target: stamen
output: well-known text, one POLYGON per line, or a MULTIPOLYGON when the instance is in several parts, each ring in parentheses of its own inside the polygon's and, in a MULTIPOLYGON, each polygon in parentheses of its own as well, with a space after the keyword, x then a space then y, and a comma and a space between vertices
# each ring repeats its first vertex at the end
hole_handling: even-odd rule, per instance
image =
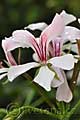
POLYGON ((55 41, 54 46, 54 52, 55 56, 60 56, 60 43, 61 42, 55 41))

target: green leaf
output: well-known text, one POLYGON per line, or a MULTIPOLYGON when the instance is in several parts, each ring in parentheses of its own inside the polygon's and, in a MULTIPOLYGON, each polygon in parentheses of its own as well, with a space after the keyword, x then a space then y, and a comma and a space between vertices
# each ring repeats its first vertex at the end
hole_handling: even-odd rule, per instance
POLYGON ((0 110, 0 120, 4 119, 2 118, 5 117, 7 114, 7 110, 6 110, 2 108, 0 110))

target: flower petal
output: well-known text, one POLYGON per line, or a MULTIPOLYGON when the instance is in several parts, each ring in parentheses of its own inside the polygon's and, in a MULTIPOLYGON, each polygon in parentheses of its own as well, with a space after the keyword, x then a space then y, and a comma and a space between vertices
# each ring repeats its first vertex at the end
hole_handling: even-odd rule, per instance
POLYGON ((68 55, 59 56, 61 57, 56 57, 52 58, 49 60, 47 61, 50 63, 55 67, 61 68, 65 70, 69 70, 73 68, 74 66, 75 59, 74 58, 72 54, 66 54, 68 55))
POLYGON ((16 65, 17 64, 10 51, 8 50, 15 48, 17 47, 15 46, 19 46, 13 43, 15 42, 12 42, 12 38, 11 37, 9 38, 5 38, 5 40, 2 40, 2 47, 4 51, 6 58, 8 61, 10 65, 16 65))
POLYGON ((8 72, 8 69, 10 68, 0 68, 0 74, 3 73, 8 72))
POLYGON ((51 24, 47 27, 46 26, 46 30, 45 28, 41 34, 40 39, 40 48, 42 49, 43 59, 45 60, 47 55, 45 54, 49 54, 47 52, 48 46, 50 41, 53 40, 60 35, 61 35, 62 31, 63 33, 64 27, 64 23, 62 17, 59 15, 57 13, 53 20, 51 24))
POLYGON ((42 22, 38 23, 35 23, 31 24, 24 28, 25 29, 37 30, 36 29, 43 31, 48 25, 46 23, 42 22))
POLYGON ((77 44, 72 44, 71 47, 71 51, 77 54, 78 54, 78 49, 77 44))
POLYGON ((59 68, 54 68, 54 70, 56 73, 59 79, 54 78, 52 81, 51 86, 55 88, 56 87, 60 86, 64 81, 63 71, 59 68))
POLYGON ((64 27, 64 22, 62 18, 59 14, 56 14, 51 24, 47 27, 46 28, 42 33, 41 36, 42 39, 47 38, 45 39, 52 40, 54 38, 55 38, 60 35, 61 35, 62 31, 63 33, 64 27))
POLYGON ((31 47, 33 42, 35 38, 31 33, 26 30, 17 30, 13 32, 12 35, 14 39, 14 41, 18 42, 21 46, 21 47, 25 48, 23 47, 31 47))
POLYGON ((78 20, 79 24, 80 22, 80 17, 78 20))
POLYGON ((8 73, 8 77, 9 81, 12 81, 17 77, 27 71, 31 69, 32 68, 38 67, 40 64, 33 62, 31 63, 29 63, 21 65, 11 66, 9 69, 8 73))
POLYGON ((18 45, 18 43, 14 41, 13 37, 8 37, 10 38, 5 38, 5 40, 2 40, 2 46, 5 52, 6 49, 6 52, 11 51, 19 47, 21 47, 19 43, 18 45))
POLYGON ((75 21, 76 19, 76 17, 74 15, 70 14, 67 13, 63 10, 60 15, 61 15, 64 20, 65 25, 69 24, 70 23, 75 21))
POLYGON ((65 74, 64 75, 64 83, 57 88, 56 99, 59 101, 63 101, 67 103, 69 103, 71 101, 73 96, 72 97, 72 93, 68 85, 65 74))
POLYGON ((33 53, 33 59, 37 62, 39 62, 40 61, 38 55, 35 53, 33 53))
POLYGON ((77 54, 78 54, 78 48, 76 43, 72 44, 74 43, 66 43, 68 44, 64 44, 63 49, 64 50, 72 51, 73 52, 77 54))
POLYGON ((0 80, 4 78, 7 74, 7 73, 0 75, 0 80))
POLYGON ((74 27, 66 26, 62 35, 63 40, 64 38, 64 43, 68 41, 74 42, 75 41, 77 40, 75 39, 80 39, 80 30, 74 27))
POLYGON ((53 79, 55 75, 55 73, 50 70, 47 66, 42 66, 39 71, 38 75, 35 77, 33 81, 37 83, 45 89, 45 90, 50 91, 51 89, 51 82, 53 79))
POLYGON ((14 41, 18 43, 19 45, 20 43, 20 46, 24 48, 24 47, 28 47, 26 48, 31 47, 38 55, 40 59, 41 57, 40 48, 36 38, 29 32, 26 30, 17 30, 15 31, 14 31, 12 35, 13 35, 14 41))

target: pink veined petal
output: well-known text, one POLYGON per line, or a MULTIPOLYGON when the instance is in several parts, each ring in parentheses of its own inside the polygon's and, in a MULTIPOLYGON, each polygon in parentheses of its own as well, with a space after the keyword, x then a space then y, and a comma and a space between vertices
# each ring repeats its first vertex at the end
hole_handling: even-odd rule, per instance
POLYGON ((8 61, 10 65, 16 65, 17 64, 10 51, 8 51, 9 49, 15 47, 15 44, 10 42, 12 41, 11 40, 13 39, 9 38, 4 39, 6 40, 2 40, 2 47, 5 53, 6 58, 8 61))
POLYGON ((51 59, 53 57, 60 56, 62 52, 63 43, 63 39, 60 37, 58 37, 56 38, 49 43, 48 48, 48 56, 51 56, 51 59))
POLYGON ((74 15, 70 14, 67 13, 63 10, 60 15, 61 15, 64 20, 65 25, 69 24, 70 23, 75 21, 76 19, 76 17, 74 15))
POLYGON ((47 58, 46 52, 47 48, 46 47, 47 43, 47 39, 45 35, 43 39, 40 38, 40 48, 42 56, 42 61, 46 61, 47 60, 46 56, 47 58))
POLYGON ((66 26, 62 35, 63 40, 64 38, 64 43, 68 41, 74 42, 74 40, 79 39, 80 39, 80 30, 74 27, 66 26))
POLYGON ((35 23, 31 24, 24 28, 25 29, 37 30, 36 29, 43 31, 48 25, 46 23, 42 22, 38 23, 35 23))
POLYGON ((56 98, 58 101, 65 101, 63 102, 69 103, 72 99, 73 96, 71 91, 68 85, 65 74, 63 71, 64 77, 64 83, 60 85, 57 89, 56 98))
POLYGON ((38 55, 41 60, 41 57, 40 48, 37 42, 35 37, 29 32, 26 30, 17 30, 15 31, 14 31, 12 35, 13 35, 14 41, 18 43, 19 45, 20 43, 20 46, 24 48, 24 47, 28 47, 26 48, 30 47, 36 52, 37 52, 38 55))
POLYGON ((53 48, 53 55, 54 57, 59 56, 61 55, 63 43, 63 39, 60 37, 58 37, 54 40, 52 40, 53 48))
POLYGON ((66 70, 71 70, 74 66, 75 59, 74 58, 72 54, 69 54, 61 56, 57 57, 54 57, 47 61, 50 63, 55 67, 56 67, 66 70))
POLYGON ((26 47, 32 47, 32 42, 33 42, 35 38, 31 33, 26 30, 17 30, 13 32, 12 35, 14 39, 14 41, 15 41, 21 44, 23 48, 26 47))
POLYGON ((44 38, 42 37, 46 36, 48 40, 49 39, 51 38, 51 39, 56 37, 60 35, 61 35, 62 31, 63 33, 64 27, 64 22, 62 18, 59 14, 56 14, 51 24, 42 32, 41 37, 44 38), (58 28, 58 29, 57 30, 57 28, 58 28))
POLYGON ((61 16, 57 14, 56 14, 51 24, 47 27, 46 28, 42 33, 40 37, 40 41, 41 41, 40 45, 42 50, 43 57, 46 58, 46 50, 50 41, 54 39, 60 35, 61 35, 62 31, 63 33, 64 27, 64 22, 61 16))
POLYGON ((48 51, 47 52, 48 56, 53 57, 54 57, 54 53, 53 48, 54 50, 53 45, 52 41, 51 41, 48 46, 48 51))
POLYGON ((59 36, 59 34, 60 36, 64 29, 64 22, 62 18, 59 14, 56 14, 51 24, 47 27, 46 26, 46 30, 45 28, 41 35, 41 37, 43 40, 44 41, 43 37, 44 39, 44 37, 48 39, 46 40, 51 40, 59 36))
POLYGON ((33 63, 29 63, 21 65, 11 66, 8 71, 8 77, 9 81, 12 81, 17 77, 22 74, 33 68, 38 67, 39 67, 40 64, 35 62, 31 62, 33 63))
POLYGON ((53 79, 55 75, 55 73, 50 70, 47 66, 42 66, 39 71, 38 75, 35 77, 33 81, 35 82, 45 89, 45 90, 50 91, 51 89, 51 82, 53 79))
POLYGON ((64 83, 64 79, 63 72, 60 68, 57 68, 53 67, 53 68, 57 75, 59 79, 54 78, 52 81, 51 86, 55 88, 55 87, 59 87, 60 85, 64 83))
POLYGON ((19 43, 18 45, 18 43, 14 41, 13 37, 8 37, 10 38, 5 38, 5 40, 2 40, 2 47, 5 49, 6 49, 7 52, 11 51, 19 47, 21 47, 19 43), (5 47, 6 48, 4 48, 4 47, 5 47))

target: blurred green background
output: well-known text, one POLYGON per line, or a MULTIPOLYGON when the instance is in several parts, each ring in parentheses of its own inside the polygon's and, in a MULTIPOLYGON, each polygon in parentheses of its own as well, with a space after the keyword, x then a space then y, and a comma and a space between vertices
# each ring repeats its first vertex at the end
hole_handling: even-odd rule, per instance
POLYGON ((50 23, 53 17, 56 12, 60 13, 63 9, 70 13, 71 13, 77 16, 78 18, 80 15, 80 0, 1 0, 0 3, 0 37, 2 37, 11 35, 11 32, 16 29, 20 29, 29 24, 33 22, 46 21, 44 22, 50 23))
MULTIPOLYGON (((0 0, 0 41, 6 37, 7 37, 11 36, 12 32, 17 29, 22 29, 26 26, 31 23, 40 22, 44 21, 45 22, 49 24, 53 18, 56 12, 60 13, 63 9, 67 11, 65 12, 71 13, 78 17, 80 17, 80 0, 0 0)), ((15 104, 16 103, 20 105, 18 106, 25 105, 30 105, 44 108, 46 105, 43 98, 42 98, 32 84, 33 84, 32 81, 28 81, 24 79, 24 77, 20 76, 22 77, 19 77, 11 83, 6 83, 8 84, 3 85, 4 81, 0 81, 0 107, 4 107, 8 109, 8 107, 11 103, 15 104)), ((26 50, 22 50, 24 54, 22 54, 22 62, 24 62, 24 58, 25 54, 27 59, 28 57, 30 60, 31 56, 30 55, 32 52, 29 54, 30 53, 26 50)), ((51 91, 53 92, 46 93, 49 98, 54 102, 55 95, 55 91, 51 91)), ((0 45, 0 60, 5 59, 5 56, 1 47, 0 45)), ((80 93, 75 92, 76 100, 79 98, 80 94, 80 93)), ((74 25, 78 26, 77 24, 74 25)), ((33 71, 32 72, 33 74, 33 71)), ((31 75, 31 72, 30 73, 31 75)))

